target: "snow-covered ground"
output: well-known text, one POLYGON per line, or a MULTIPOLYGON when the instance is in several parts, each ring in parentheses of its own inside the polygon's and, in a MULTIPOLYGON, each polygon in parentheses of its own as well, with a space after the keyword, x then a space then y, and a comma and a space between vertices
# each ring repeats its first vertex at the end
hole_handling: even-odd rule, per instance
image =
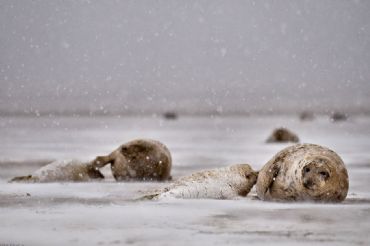
POLYGON ((0 244, 47 245, 119 245, 123 244, 140 245, 216 245, 277 244, 288 245, 321 243, 327 245, 370 245, 368 234, 370 230, 370 117, 353 117, 344 122, 332 123, 325 117, 320 117, 311 122, 301 122, 294 116, 253 116, 247 117, 182 117, 174 121, 166 121, 159 117, 74 117, 42 117, 38 118, 0 117, 0 244), (52 160, 76 158, 87 160, 99 155, 108 153, 123 143, 136 138, 153 138, 161 141, 169 147, 173 157, 173 174, 174 180, 198 170, 213 168, 239 163, 249 163, 257 170, 287 144, 265 144, 265 140, 274 128, 284 126, 298 134, 302 142, 321 144, 334 150, 342 157, 348 168, 350 180, 350 188, 348 198, 341 204, 285 203, 262 202, 256 199, 254 190, 247 197, 236 200, 185 200, 135 201, 143 192, 165 185, 160 183, 117 183, 111 178, 108 166, 104 171, 108 177, 107 181, 91 183, 12 184, 6 182, 13 176, 29 174, 52 160))

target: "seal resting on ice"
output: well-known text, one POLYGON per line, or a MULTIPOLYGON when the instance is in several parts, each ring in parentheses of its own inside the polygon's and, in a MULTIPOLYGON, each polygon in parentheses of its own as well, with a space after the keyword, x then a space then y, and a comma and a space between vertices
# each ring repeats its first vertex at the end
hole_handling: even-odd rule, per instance
POLYGON ((118 181, 141 180, 153 180, 162 181, 170 179, 170 175, 172 163, 171 155, 167 147, 159 141, 147 139, 138 139, 129 142, 122 145, 110 154, 106 156, 98 156, 91 162, 92 169, 98 169, 108 164, 111 164, 111 168, 114 178, 118 181))
POLYGON ((299 142, 299 139, 297 135, 289 130, 285 128, 276 128, 266 141, 268 143, 272 143, 289 142, 299 142))
POLYGON ((189 176, 183 177, 168 187, 157 191, 152 194, 144 196, 143 199, 153 199, 172 198, 195 199, 233 199, 239 196, 246 196, 250 191, 256 182, 258 173, 252 170, 249 164, 238 164, 227 167, 197 172, 189 176))
POLYGON ((76 160, 63 160, 59 161, 55 161, 47 165, 42 167, 36 171, 31 175, 26 176, 22 176, 13 178, 10 182, 30 182, 28 183, 37 182, 70 182, 68 181, 77 182, 85 182, 95 180, 103 179, 104 177, 99 170, 93 169, 91 167, 87 162, 83 162, 76 160))
POLYGON ((348 175, 346 168, 342 160, 334 151, 322 146, 311 144, 298 144, 286 148, 279 152, 269 161, 264 166, 260 171, 257 180, 256 189, 258 197, 263 200, 292 201, 307 201, 330 202, 341 202, 346 198, 349 186, 348 175))

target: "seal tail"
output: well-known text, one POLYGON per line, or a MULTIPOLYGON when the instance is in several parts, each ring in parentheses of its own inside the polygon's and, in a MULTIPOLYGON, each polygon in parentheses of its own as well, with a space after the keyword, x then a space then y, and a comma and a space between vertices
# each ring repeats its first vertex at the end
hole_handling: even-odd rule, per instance
POLYGON ((33 177, 31 176, 33 175, 28 175, 26 176, 21 176, 15 177, 8 181, 9 183, 16 182, 31 182, 35 181, 33 177))

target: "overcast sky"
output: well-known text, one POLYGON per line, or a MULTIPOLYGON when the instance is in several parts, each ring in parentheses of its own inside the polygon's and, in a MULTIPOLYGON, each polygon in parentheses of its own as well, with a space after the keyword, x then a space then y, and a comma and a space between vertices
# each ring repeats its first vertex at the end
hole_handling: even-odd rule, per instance
POLYGON ((101 110, 131 112, 159 112, 170 110, 193 112, 220 111, 224 112, 325 110, 329 109, 358 110, 370 108, 370 1, 331 0, 309 1, 219 1, 213 0, 193 1, 55 1, 0 0, 0 111, 92 111, 101 110))

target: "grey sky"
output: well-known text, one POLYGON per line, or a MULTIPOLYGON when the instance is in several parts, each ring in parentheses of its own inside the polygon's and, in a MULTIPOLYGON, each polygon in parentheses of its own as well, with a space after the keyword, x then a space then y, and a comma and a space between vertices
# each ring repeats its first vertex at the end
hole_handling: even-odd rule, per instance
POLYGON ((370 108, 370 1, 217 1, 213 0, 197 1, 56 1, 0 0, 0 111, 93 111, 100 110, 154 112, 174 109, 179 111, 204 112, 219 110, 231 112, 282 110, 291 111, 306 109, 321 110, 331 109, 358 110, 370 108))

